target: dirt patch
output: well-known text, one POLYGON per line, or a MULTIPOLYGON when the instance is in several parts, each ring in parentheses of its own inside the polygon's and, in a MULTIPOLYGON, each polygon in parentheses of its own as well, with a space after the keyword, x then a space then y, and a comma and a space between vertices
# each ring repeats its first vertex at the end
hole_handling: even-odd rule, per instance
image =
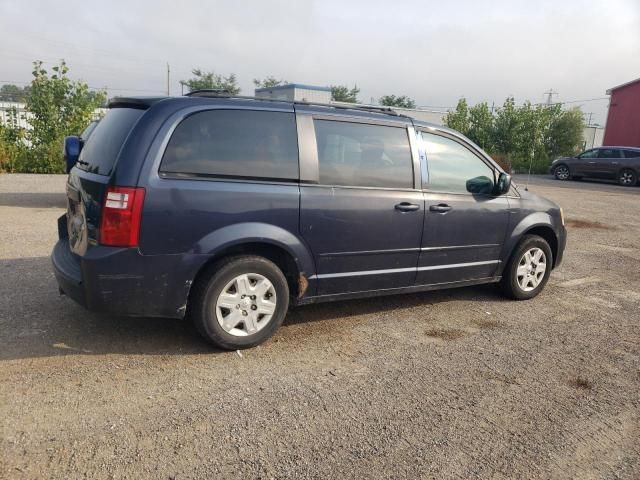
POLYGON ((616 227, 599 222, 595 221, 591 221, 575 219, 567 219, 565 223, 565 227, 576 228, 594 229, 611 230, 615 230, 616 227))
POLYGON ((592 390, 593 386, 593 383, 589 380, 585 378, 581 377, 578 376, 569 380, 569 385, 577 389, 586 390, 592 390))
POLYGON ((562 205, 569 218, 599 221, 616 229, 571 228, 563 261, 540 296, 524 302, 506 301, 491 287, 475 287, 310 305, 292 310, 272 340, 239 354, 211 349, 188 321, 92 314, 58 292, 49 257, 57 237, 57 219, 66 210, 47 205, 54 195, 64 195, 66 175, 0 176, 0 479, 65 478, 123 479, 273 478, 292 479, 329 478, 559 478, 640 480, 640 420, 638 349, 640 342, 640 222, 636 215, 640 188, 548 180, 548 188, 531 182, 531 189, 562 205))
POLYGON ((466 332, 456 329, 434 328, 426 331, 425 334, 430 337, 437 338, 447 341, 455 340, 462 337, 466 335, 466 332))
POLYGON ((472 323, 479 328, 484 329, 495 329, 500 327, 500 323, 496 320, 492 319, 480 319, 476 320, 473 320, 472 323))

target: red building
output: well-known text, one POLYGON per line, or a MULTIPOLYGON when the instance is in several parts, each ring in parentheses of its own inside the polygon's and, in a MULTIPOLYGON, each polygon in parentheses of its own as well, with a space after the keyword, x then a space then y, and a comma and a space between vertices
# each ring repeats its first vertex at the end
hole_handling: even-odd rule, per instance
POLYGON ((640 147, 640 78, 612 88, 606 92, 610 97, 610 101, 603 143, 605 145, 631 146, 640 147))

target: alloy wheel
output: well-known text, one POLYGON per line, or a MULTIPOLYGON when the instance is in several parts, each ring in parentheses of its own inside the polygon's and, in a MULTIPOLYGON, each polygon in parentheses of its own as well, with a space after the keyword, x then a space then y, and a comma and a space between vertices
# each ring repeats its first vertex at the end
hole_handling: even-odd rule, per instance
POLYGON ((623 185, 631 185, 635 183, 635 176, 632 171, 625 170, 627 171, 623 171, 620 175, 620 183, 623 185))
POLYGON ((570 174, 569 170, 566 166, 562 165, 561 165, 557 167, 556 168, 554 172, 557 179, 562 180, 568 180, 570 176, 570 174))
POLYGON ((543 279, 547 268, 547 261, 546 256, 543 250, 537 247, 535 247, 526 251, 522 256, 518 264, 516 275, 518 284, 521 289, 526 292, 529 292, 536 289, 543 279))

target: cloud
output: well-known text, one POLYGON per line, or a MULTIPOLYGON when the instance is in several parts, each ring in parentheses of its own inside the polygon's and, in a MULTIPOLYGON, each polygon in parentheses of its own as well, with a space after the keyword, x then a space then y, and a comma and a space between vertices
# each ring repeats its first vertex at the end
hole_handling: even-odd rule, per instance
MULTIPOLYGON (((544 91, 550 88, 560 92, 559 101, 603 97, 607 88, 640 76, 637 61, 640 56, 640 4, 635 0, 541 2, 511 1, 483 2, 456 0, 446 2, 404 1, 298 1, 268 0, 251 2, 193 1, 106 2, 71 0, 61 5, 43 1, 4 1, 0 6, 0 29, 10 41, 0 46, 3 70, 0 80, 30 81, 31 61, 38 58, 51 63, 64 56, 72 68, 72 75, 98 87, 108 86, 113 94, 141 90, 161 94, 166 88, 166 62, 172 66, 172 92, 179 93, 178 80, 188 77, 192 67, 237 74, 245 93, 252 93, 252 78, 272 75, 295 82, 317 84, 359 84, 362 101, 390 93, 410 95, 420 105, 451 106, 464 94, 471 102, 484 101, 501 103, 508 94, 519 100, 542 101, 544 91)), ((596 121, 604 122, 607 101, 585 102, 583 110, 596 112, 596 121)))

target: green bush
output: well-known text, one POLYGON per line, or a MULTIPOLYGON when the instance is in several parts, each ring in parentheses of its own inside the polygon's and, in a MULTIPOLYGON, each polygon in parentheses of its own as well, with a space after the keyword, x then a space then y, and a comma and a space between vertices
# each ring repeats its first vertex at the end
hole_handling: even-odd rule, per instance
POLYGON ((558 156, 571 155, 577 152, 582 144, 584 122, 582 114, 578 109, 563 110, 561 104, 549 105, 534 105, 528 102, 516 107, 513 97, 508 97, 503 106, 496 109, 489 109, 487 103, 481 103, 470 108, 464 98, 460 99, 455 110, 448 113, 445 119, 445 125, 461 132, 493 156, 503 168, 519 173, 528 172, 530 167, 533 173, 546 173, 552 160, 558 156))
POLYGON ((42 62, 34 62, 33 79, 26 100, 26 113, 22 119, 29 123, 27 128, 19 126, 19 113, 14 109, 9 111, 7 122, 0 126, 0 171, 20 173, 65 173, 65 168, 62 151, 64 136, 79 134, 93 118, 95 110, 104 104, 106 97, 105 92, 90 92, 86 84, 79 81, 73 81, 68 78, 68 68, 63 60, 59 65, 53 67, 51 76, 42 66, 42 62))

